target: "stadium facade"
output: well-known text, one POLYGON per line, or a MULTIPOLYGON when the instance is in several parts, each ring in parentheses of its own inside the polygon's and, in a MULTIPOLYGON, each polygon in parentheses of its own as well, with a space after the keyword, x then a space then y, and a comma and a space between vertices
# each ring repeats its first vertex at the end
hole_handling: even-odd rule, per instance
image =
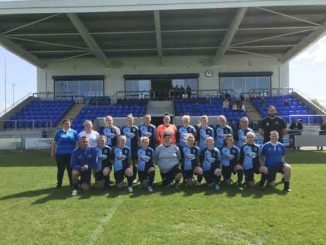
POLYGON ((37 92, 73 92, 82 95, 102 95, 114 97, 118 91, 135 90, 149 90, 154 87, 156 91, 166 90, 176 84, 185 86, 189 85, 195 90, 233 89, 235 94, 246 93, 251 89, 257 88, 276 89, 289 87, 289 60, 322 36, 326 28, 326 1, 207 1, 203 0, 139 1, 134 0, 124 1, 13 1, 0 3, 1 34, 0 39, 1 45, 38 67, 37 78, 37 92), (77 81, 88 81, 88 87, 82 87, 77 81))

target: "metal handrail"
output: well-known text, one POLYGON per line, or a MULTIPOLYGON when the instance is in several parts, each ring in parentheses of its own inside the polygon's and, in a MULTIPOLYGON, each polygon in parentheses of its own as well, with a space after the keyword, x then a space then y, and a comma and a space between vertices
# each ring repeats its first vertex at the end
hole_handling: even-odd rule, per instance
MULTIPOLYGON (((25 129, 32 128, 32 129, 39 128, 45 128, 49 129, 54 127, 53 126, 52 120, 46 119, 17 119, 15 120, 0 120, 0 124, 3 126, 0 128, 4 128, 4 124, 7 122, 13 122, 14 124, 13 130, 14 129, 18 129, 18 124, 21 122, 32 122, 32 126, 30 127, 25 128, 25 129), (38 122, 46 122, 46 127, 37 127, 34 125, 38 122)), ((20 127, 23 128, 25 127, 20 127)))
POLYGON ((31 92, 27 94, 18 100, 13 104, 0 113, 0 117, 1 117, 5 114, 11 110, 16 106, 22 102, 23 101, 27 99, 27 98, 32 96, 33 97, 34 97, 34 93, 31 92))
POLYGON ((294 93, 295 92, 301 96, 303 98, 311 103, 322 112, 324 112, 326 115, 326 113, 325 109, 320 107, 314 103, 313 103, 311 98, 306 94, 300 90, 298 89, 294 89, 294 93))
POLYGON ((127 99, 129 97, 133 97, 138 99, 155 98, 156 96, 155 91, 150 91, 146 90, 148 91, 117 91, 115 94, 117 100, 120 99, 127 99))
MULTIPOLYGON (((235 95, 234 94, 234 90, 230 89, 225 89, 217 90, 219 89, 214 90, 210 90, 206 89, 208 90, 193 90, 192 89, 190 98, 196 98, 205 97, 209 98, 216 97, 220 97, 226 94, 228 94, 231 96, 235 95)), ((173 89, 172 88, 169 92, 169 98, 175 98, 176 96, 175 92, 179 92, 181 91, 176 91, 173 89)), ((185 96, 180 96, 183 97, 188 97, 187 94, 186 90, 182 95, 187 95, 185 96)))

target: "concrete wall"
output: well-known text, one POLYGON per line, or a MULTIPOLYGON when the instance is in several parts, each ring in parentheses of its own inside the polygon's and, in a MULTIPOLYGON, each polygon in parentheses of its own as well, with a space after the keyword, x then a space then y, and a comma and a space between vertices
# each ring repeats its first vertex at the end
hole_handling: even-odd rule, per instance
POLYGON ((272 79, 272 88, 285 87, 289 87, 289 67, 288 63, 282 65, 277 58, 272 58, 242 55, 230 55, 223 58, 223 63, 217 66, 212 66, 208 57, 190 57, 186 56, 180 57, 164 57, 163 61, 163 65, 159 66, 157 57, 148 58, 111 59, 112 65, 110 68, 106 68, 95 59, 73 60, 60 63, 54 63, 47 61, 49 65, 44 69, 38 69, 37 77, 38 81, 37 88, 38 92, 52 92, 54 88, 52 76, 57 75, 105 75, 105 95, 112 96, 115 92, 124 90, 124 80, 123 75, 128 74, 160 74, 183 73, 199 73, 199 89, 219 89, 219 72, 256 72, 260 71, 273 72, 272 79), (209 78, 205 76, 205 71, 211 71, 214 75, 209 78))

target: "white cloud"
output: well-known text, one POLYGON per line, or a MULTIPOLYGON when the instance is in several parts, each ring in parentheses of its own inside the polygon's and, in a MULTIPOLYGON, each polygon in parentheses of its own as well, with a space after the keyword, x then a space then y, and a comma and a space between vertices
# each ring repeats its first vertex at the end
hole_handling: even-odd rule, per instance
POLYGON ((326 36, 325 36, 322 38, 312 46, 307 49, 304 51, 293 60, 294 63, 309 62, 326 63, 326 36))

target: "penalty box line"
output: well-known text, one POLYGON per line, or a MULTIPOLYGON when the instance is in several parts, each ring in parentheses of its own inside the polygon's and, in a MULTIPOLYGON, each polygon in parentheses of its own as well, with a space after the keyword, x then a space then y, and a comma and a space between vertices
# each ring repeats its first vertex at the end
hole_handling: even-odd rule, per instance
POLYGON ((101 235, 104 231, 104 227, 112 218, 118 208, 122 205, 123 201, 122 197, 120 196, 119 196, 112 206, 107 210, 106 214, 100 221, 100 222, 97 227, 92 234, 88 242, 86 243, 89 245, 94 245, 100 234, 101 235))

